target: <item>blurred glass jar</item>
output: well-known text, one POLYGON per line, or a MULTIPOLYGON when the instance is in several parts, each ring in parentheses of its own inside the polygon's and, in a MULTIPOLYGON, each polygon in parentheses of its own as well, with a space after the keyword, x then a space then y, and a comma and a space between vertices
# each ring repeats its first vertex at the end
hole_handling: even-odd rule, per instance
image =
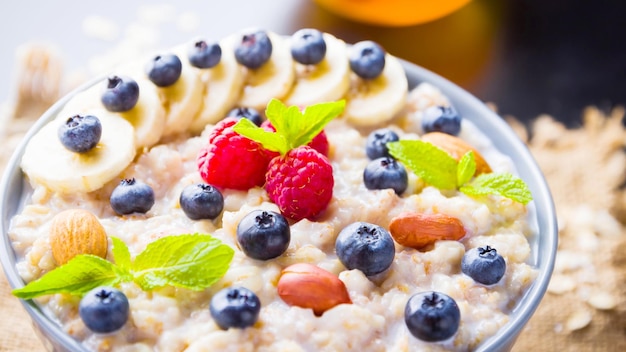
POLYGON ((459 9, 472 0, 313 0, 321 6, 334 14, 359 22, 385 26, 392 26, 397 27, 414 25, 435 20, 445 16, 459 9))

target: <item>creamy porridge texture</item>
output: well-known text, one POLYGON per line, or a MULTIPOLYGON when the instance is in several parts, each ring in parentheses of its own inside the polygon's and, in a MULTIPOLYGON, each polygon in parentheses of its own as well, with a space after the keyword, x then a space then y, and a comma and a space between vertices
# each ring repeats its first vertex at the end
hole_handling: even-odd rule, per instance
MULTIPOLYGON (((502 192, 482 193, 468 186, 482 175, 514 175, 515 167, 470 121, 461 118, 438 88, 423 82, 410 91, 400 62, 370 42, 363 44, 368 54, 354 58, 360 45, 349 47, 333 36, 313 31, 287 38, 261 30, 223 39, 219 44, 196 41, 151 61, 146 71, 140 63, 119 68, 120 79, 112 84, 110 78, 74 96, 50 125, 44 127, 27 148, 22 166, 33 189, 20 213, 13 218, 9 235, 19 258, 18 269, 25 282, 32 282, 59 267, 56 251, 98 255, 120 267, 120 239, 133 259, 149 249, 152 242, 185 234, 209 234, 231 249, 232 259, 215 283, 197 290, 179 285, 158 285, 149 290, 132 280, 120 280, 114 286, 128 302, 128 315, 113 332, 98 333, 82 315, 81 295, 53 292, 36 298, 70 335, 92 350, 147 351, 410 351, 471 350, 507 324, 510 312, 535 279, 536 269, 528 263, 531 253, 527 201, 502 192), (296 106, 290 116, 310 117, 312 104, 345 100, 338 116, 325 124, 322 138, 317 133, 299 146, 271 151, 233 131, 233 125, 280 136, 285 128, 269 105, 273 97, 296 106), (84 238, 63 237, 55 252, 58 213, 78 208, 95 215, 107 236, 105 255, 90 249, 103 246, 84 238), (420 148, 436 148, 454 162, 454 187, 439 187, 425 174, 413 169, 408 144, 417 140, 420 148), (94 150, 82 154, 69 150, 56 130, 74 115, 98 116, 103 130, 94 150), (229 287, 247 288, 260 304, 257 317, 225 328, 214 298, 229 287), (304 173, 318 160, 329 165, 331 180, 320 180, 325 168, 310 175, 304 191, 285 192, 270 175, 273 170, 284 170, 293 150, 306 150, 309 163, 297 169, 304 173), (261 251, 241 238, 246 216, 256 210, 289 222, 279 231, 288 231, 287 240, 277 244, 268 239, 261 251), (406 176, 363 176, 370 163, 368 137, 383 127, 394 133, 400 142, 390 143, 384 163, 406 171, 406 176), (180 194, 191 186, 217 181, 210 191, 223 197, 213 219, 193 219, 204 207, 190 209, 180 194), (414 330, 425 324, 406 305, 412 297, 423 292, 443 309, 437 313, 455 327, 427 327, 427 339, 414 330), (504 271, 493 283, 481 284, 482 276, 497 270, 485 265, 477 276, 463 271, 471 249, 498 256, 493 265, 504 271), (114 204, 124 182, 146 186, 139 197, 147 207, 120 211, 114 204), (242 144, 261 149, 255 158, 234 156, 238 161, 216 166, 209 161, 242 144), (360 221, 365 245, 353 245, 351 232, 344 248, 337 239, 343 230, 360 221), (294 192, 310 192, 317 197, 306 210, 292 206, 294 192), (262 163, 262 179, 237 178, 262 163), (123 83, 110 100, 101 99, 103 88, 123 83), (350 254, 371 243, 377 248, 360 255, 350 254), (160 67, 178 67, 178 75, 164 74, 160 67), (456 322, 446 314, 448 307, 460 315, 456 322), (256 127, 252 121, 260 122, 271 116, 273 122, 256 127), (237 113, 245 120, 222 119, 237 113), (237 136, 223 143, 218 140, 228 134, 237 136), (381 259, 385 243, 388 263, 381 259), (304 38, 314 44, 295 45, 304 38), (444 132, 443 139, 428 137, 444 132), (332 197, 321 192, 329 187, 332 197), (373 177, 371 186, 363 179, 373 177), (135 87, 140 93, 132 100, 135 87), (282 245, 276 254, 267 255, 282 245)), ((137 203, 127 198, 135 189, 120 196, 120 204, 137 203)))

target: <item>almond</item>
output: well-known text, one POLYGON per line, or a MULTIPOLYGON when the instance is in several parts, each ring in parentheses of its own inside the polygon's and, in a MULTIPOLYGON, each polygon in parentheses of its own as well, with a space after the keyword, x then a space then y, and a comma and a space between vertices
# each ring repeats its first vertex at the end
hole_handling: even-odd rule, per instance
POLYGON ((432 132, 424 134, 421 138, 423 141, 431 143, 436 146, 445 151, 458 161, 469 151, 473 152, 476 165, 476 170, 475 175, 492 172, 491 168, 479 152, 463 140, 457 137, 441 132, 432 132))
POLYGON ((81 254, 92 254, 103 258, 106 257, 108 245, 108 239, 104 228, 95 215, 88 211, 80 209, 70 209, 57 214, 52 221, 50 233, 50 243, 52 250, 53 257, 58 265, 62 265, 66 263, 75 256, 81 254))
POLYGON ((326 310, 330 309, 337 305, 345 303, 352 303, 344 283, 335 275, 314 265, 305 263, 296 263, 284 269, 278 282, 278 293, 282 300, 289 305, 313 309, 314 313, 319 316, 323 314, 326 310))
POLYGON ((435 214, 429 214, 413 212, 414 213, 405 213, 393 218, 389 227, 390 232, 395 241, 401 245, 417 249, 421 249, 434 243, 439 240, 458 240, 464 237, 466 233, 465 229, 461 221, 454 217, 444 214, 439 213, 435 214))

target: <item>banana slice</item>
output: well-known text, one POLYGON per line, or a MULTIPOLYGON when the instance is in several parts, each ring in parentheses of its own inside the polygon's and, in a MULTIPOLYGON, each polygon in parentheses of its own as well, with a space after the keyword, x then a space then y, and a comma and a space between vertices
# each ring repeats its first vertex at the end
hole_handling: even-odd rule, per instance
POLYGON ((160 100, 156 86, 148 80, 141 79, 136 81, 140 88, 140 94, 139 99, 135 107, 127 112, 120 113, 118 114, 131 123, 135 130, 135 138, 137 148, 151 147, 159 142, 166 128, 166 112, 160 100))
MULTIPOLYGON (((120 116, 127 120, 134 128, 135 138, 135 142, 138 149, 148 148, 156 144, 160 139, 165 128, 165 110, 161 103, 156 86, 146 79, 138 79, 129 74, 128 76, 135 79, 139 86, 139 98, 137 104, 130 111, 118 113, 108 112, 120 116)), ((103 89, 103 83, 94 86, 84 91, 77 94, 71 98, 58 115, 58 117, 64 119, 73 115, 90 113, 94 110, 99 110, 104 109, 100 99, 103 89)), ((143 77, 135 72, 134 76, 143 77)))
POLYGON ((240 96, 244 83, 244 74, 236 60, 234 54, 234 43, 237 37, 231 36, 221 41, 220 46, 222 50, 222 55, 219 64, 212 68, 208 69, 197 69, 205 86, 202 108, 191 124, 190 131, 195 134, 201 133, 208 124, 214 124, 225 117, 228 112, 235 106, 240 96))
POLYGON ((166 87, 157 87, 158 92, 166 112, 166 116, 165 129, 163 133, 163 138, 168 137, 187 131, 202 106, 202 99, 204 92, 204 85, 201 80, 200 76, 187 60, 185 56, 179 57, 183 63, 181 76, 173 85, 166 87))
POLYGON ((243 90, 242 95, 239 100, 239 106, 254 108, 263 112, 267 104, 272 98, 277 98, 282 100, 290 91, 295 81, 295 66, 291 54, 288 40, 274 33, 269 32, 268 34, 272 43, 272 54, 269 60, 262 66, 258 69, 254 70, 246 69, 242 67, 246 72, 246 80, 243 90))
POLYGON ((315 103, 333 101, 339 100, 345 95, 349 88, 350 84, 350 69, 348 57, 348 51, 345 42, 325 32, 323 36, 326 43, 327 49, 325 58, 318 65, 303 65, 295 62, 296 70, 296 81, 294 86, 289 94, 286 98, 286 104, 291 105, 306 106, 315 103))
POLYGON ((101 140, 95 148, 85 153, 75 153, 67 149, 62 145, 58 136, 58 127, 65 122, 65 118, 58 118, 48 123, 37 133, 33 136, 26 147, 21 163, 22 169, 31 181, 41 184, 53 191, 61 193, 82 192, 90 192, 98 189, 117 176, 132 162, 136 152, 136 147, 134 139, 134 129, 130 123, 120 116, 101 109, 95 115, 99 118, 102 125, 102 133, 101 140))
POLYGON ((399 60, 390 54, 386 54, 385 61, 385 67, 380 76, 372 80, 364 80, 353 74, 351 76, 351 85, 346 98, 347 102, 344 115, 350 123, 359 126, 372 126, 381 124, 390 120, 401 111, 406 101, 408 90, 408 82, 403 68, 399 60))

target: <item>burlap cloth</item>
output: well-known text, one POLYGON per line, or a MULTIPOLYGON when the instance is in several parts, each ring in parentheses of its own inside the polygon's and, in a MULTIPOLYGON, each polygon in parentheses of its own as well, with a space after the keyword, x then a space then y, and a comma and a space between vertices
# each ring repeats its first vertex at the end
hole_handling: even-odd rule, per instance
MULTIPOLYGON (((543 170, 553 193, 558 214, 560 243, 555 273, 543 302, 514 347, 514 351, 626 351, 626 232, 623 226, 626 222, 626 194, 623 189, 626 169, 626 131, 622 125, 624 109, 618 108, 606 114, 590 106, 583 114, 584 125, 579 128, 568 129, 548 116, 539 116, 529 129, 513 119, 507 119, 528 146, 543 170)), ((3 143, 0 154, 0 169, 3 169, 12 151, 36 117, 64 91, 60 83, 62 67, 52 51, 34 45, 18 55, 18 75, 15 99, 3 105, 0 111, 0 137, 3 143)), ((9 286, 2 273, 0 279, 0 351, 44 351, 43 346, 33 331, 31 321, 18 300, 11 295, 9 286)))

